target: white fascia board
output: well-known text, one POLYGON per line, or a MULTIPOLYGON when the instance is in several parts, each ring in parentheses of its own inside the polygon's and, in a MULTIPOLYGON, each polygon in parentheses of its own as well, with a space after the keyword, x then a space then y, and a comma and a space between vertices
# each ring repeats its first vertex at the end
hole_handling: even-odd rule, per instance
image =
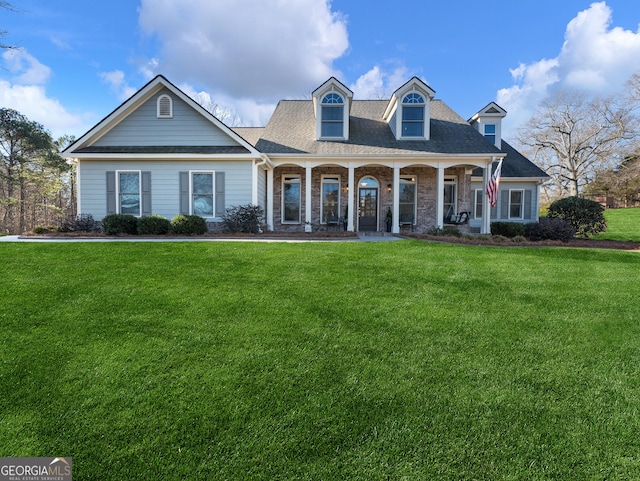
POLYGON ((260 155, 246 154, 241 154, 233 156, 226 154, 155 154, 151 153, 147 154, 130 154, 125 153, 109 154, 69 154, 69 159, 76 160, 164 160, 174 160, 178 161, 185 160, 219 160, 221 159, 230 161, 237 160, 253 160, 260 159, 260 155))

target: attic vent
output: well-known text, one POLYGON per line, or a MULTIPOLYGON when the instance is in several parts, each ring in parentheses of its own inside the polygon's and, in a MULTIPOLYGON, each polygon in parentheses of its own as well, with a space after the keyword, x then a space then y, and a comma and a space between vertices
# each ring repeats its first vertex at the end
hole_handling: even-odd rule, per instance
POLYGON ((173 114, 172 109, 172 99, 167 95, 161 95, 157 101, 157 118, 172 118, 173 114))
POLYGON ((492 107, 486 111, 486 113, 495 114, 495 113, 499 113, 499 111, 494 107, 492 107))

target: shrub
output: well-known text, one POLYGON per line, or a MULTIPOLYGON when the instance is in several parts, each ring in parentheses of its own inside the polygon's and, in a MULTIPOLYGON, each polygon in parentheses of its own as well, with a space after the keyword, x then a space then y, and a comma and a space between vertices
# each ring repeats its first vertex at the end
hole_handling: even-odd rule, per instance
POLYGON ((502 235, 492 235, 491 238, 492 241, 497 243, 501 243, 505 242, 510 241, 510 238, 507 237, 502 235))
POLYGON ((503 236, 508 238, 512 238, 518 236, 523 236, 525 231, 524 228, 524 224, 515 222, 503 222, 495 221, 497 222, 492 222, 490 227, 492 235, 498 235, 503 236))
POLYGON ((261 224, 264 217, 264 213, 263 209, 256 205, 249 204, 245 205, 228 207, 222 219, 223 229, 226 232, 258 233, 261 232, 261 224))
POLYGON ((607 227, 603 208, 598 202, 578 197, 568 197, 556 201, 551 204, 548 210, 547 217, 562 219, 569 223, 575 230, 577 236, 586 238, 591 235, 606 231, 607 227))
POLYGON ((182 214, 174 217, 171 221, 171 232, 180 235, 201 235, 207 233, 207 225, 205 219, 199 216, 193 215, 182 215, 182 214))
POLYGON ((575 236, 575 230, 569 223, 562 219, 556 218, 541 217, 539 222, 526 224, 525 229, 525 236, 529 239, 534 241, 547 240, 560 240, 563 242, 567 242, 575 236))
POLYGON ((135 216, 128 214, 111 214, 106 216, 102 220, 102 228, 105 234, 109 235, 128 234, 134 235, 137 234, 137 219, 135 216))
POLYGON ((65 219, 61 222, 60 229, 58 229, 62 232, 93 232, 99 230, 99 226, 91 214, 81 214, 74 217, 69 217, 65 219))
MULTIPOLYGON (((523 235, 519 235, 512 238, 512 241, 516 243, 521 243, 526 241, 527 239, 523 235)), ((523 224, 523 228, 524 230, 524 226, 523 224)))
POLYGON ((462 234, 459 228, 454 226, 444 226, 442 230, 442 234, 446 236, 462 237, 462 234))
POLYGON ((33 233, 38 234, 42 234, 54 232, 59 231, 57 230, 59 229, 54 226, 37 226, 33 229, 33 233))
POLYGON ((137 221, 137 233, 141 235, 165 235, 169 233, 171 224, 169 220, 162 216, 157 215, 140 217, 137 221))

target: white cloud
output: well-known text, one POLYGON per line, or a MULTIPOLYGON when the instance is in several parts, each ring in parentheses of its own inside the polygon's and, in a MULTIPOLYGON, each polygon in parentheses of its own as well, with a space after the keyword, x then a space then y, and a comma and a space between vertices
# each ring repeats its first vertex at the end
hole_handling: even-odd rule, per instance
POLYGON ((13 74, 18 74, 12 79, 13 83, 23 85, 41 85, 46 83, 49 79, 51 75, 51 69, 41 63, 24 49, 11 49, 5 51, 2 56, 7 69, 13 74))
POLYGON ((251 98, 262 103, 271 103, 294 92, 310 91, 333 75, 340 75, 334 70, 333 62, 347 51, 349 45, 347 36, 346 21, 340 14, 332 11, 329 0, 212 0, 142 0, 139 12, 139 22, 142 30, 158 39, 160 50, 153 64, 148 64, 144 67, 164 74, 178 82, 197 82, 207 90, 218 91, 233 98, 251 98))
POLYGON ((361 99, 388 99, 393 92, 408 80, 406 67, 402 66, 396 68, 390 72, 383 70, 378 66, 375 66, 357 79, 355 83, 349 87, 354 93, 354 97, 361 99))
POLYGON ((125 81, 125 75, 123 71, 117 70, 107 72, 102 72, 98 74, 106 84, 110 85, 111 90, 117 94, 118 98, 122 101, 126 100, 134 94, 138 90, 130 86, 125 81))
POLYGON ((558 56, 552 59, 545 59, 529 64, 522 64, 511 70, 514 83, 511 87, 499 90, 497 94, 497 102, 509 112, 505 126, 505 136, 507 136, 531 116, 536 106, 544 97, 555 89, 581 90, 593 94, 612 94, 619 91, 632 74, 638 70, 638 60, 640 56, 640 28, 635 32, 612 26, 613 21, 612 10, 603 2, 592 3, 586 10, 580 12, 567 25, 564 41, 558 56))
POLYGON ((0 105, 7 108, 11 108, 26 116, 30 120, 35 121, 43 125, 55 138, 73 132, 83 132, 90 124, 90 115, 83 116, 75 115, 67 111, 58 100, 49 96, 46 89, 46 84, 51 76, 51 69, 41 63, 24 49, 5 51, 2 56, 5 64, 0 70, 4 68, 14 76, 10 79, 0 79, 0 105))

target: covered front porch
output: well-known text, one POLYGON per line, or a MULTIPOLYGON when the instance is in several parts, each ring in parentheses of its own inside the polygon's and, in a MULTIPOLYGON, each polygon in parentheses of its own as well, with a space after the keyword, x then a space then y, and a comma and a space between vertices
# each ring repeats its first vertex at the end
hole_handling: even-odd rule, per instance
MULTIPOLYGON (((266 219, 269 230, 288 232, 309 232, 319 229, 346 229, 353 232, 381 232, 389 230, 393 233, 404 231, 425 232, 434 228, 442 228, 458 214, 472 211, 473 202, 470 185, 472 170, 477 167, 484 168, 484 185, 489 181, 493 156, 431 160, 390 161, 352 160, 339 161, 331 160, 270 159, 270 168, 266 172, 266 219)), ((482 202, 483 218, 481 233, 490 233, 488 202, 482 202)))

